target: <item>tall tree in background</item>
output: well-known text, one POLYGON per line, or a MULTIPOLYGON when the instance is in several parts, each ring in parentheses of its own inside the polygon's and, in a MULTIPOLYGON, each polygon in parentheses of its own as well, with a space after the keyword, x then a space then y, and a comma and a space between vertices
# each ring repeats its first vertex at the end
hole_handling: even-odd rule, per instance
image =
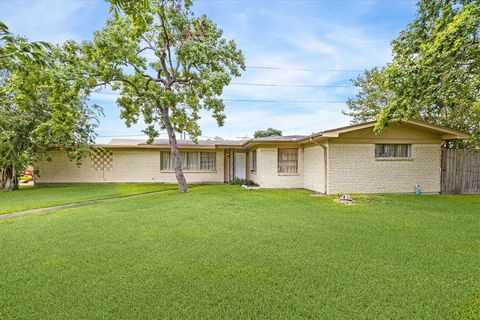
POLYGON ((202 108, 211 111, 219 126, 223 125, 225 119, 223 102, 220 98, 224 87, 230 83, 232 76, 240 76, 240 71, 245 68, 243 55, 234 42, 225 40, 220 29, 205 16, 195 17, 191 9, 191 1, 171 0, 161 0, 141 1, 137 7, 137 2, 122 0, 112 0, 114 17, 108 21, 105 28, 95 33, 93 42, 82 44, 80 50, 83 63, 78 64, 80 71, 86 71, 97 85, 108 85, 114 90, 120 91, 121 97, 116 101, 121 108, 121 115, 128 127, 142 118, 148 128, 144 132, 150 137, 149 142, 159 135, 159 130, 166 130, 174 160, 174 168, 180 192, 187 192, 187 185, 181 166, 181 159, 175 132, 187 132, 195 142, 201 133, 198 122, 202 108))
POLYGON ((278 136, 282 136, 282 131, 278 129, 270 128, 269 128, 265 130, 259 130, 255 131, 254 136, 254 138, 267 137, 278 136))
POLYGON ((480 6, 477 0, 421 0, 418 4, 417 18, 392 43, 393 61, 384 68, 367 71, 353 82, 361 89, 359 93, 347 103, 351 110, 345 113, 353 117, 354 122, 377 119, 377 132, 396 120, 415 118, 471 133, 473 137, 468 141, 447 141, 445 147, 480 147, 480 47, 479 43, 480 33, 480 6))

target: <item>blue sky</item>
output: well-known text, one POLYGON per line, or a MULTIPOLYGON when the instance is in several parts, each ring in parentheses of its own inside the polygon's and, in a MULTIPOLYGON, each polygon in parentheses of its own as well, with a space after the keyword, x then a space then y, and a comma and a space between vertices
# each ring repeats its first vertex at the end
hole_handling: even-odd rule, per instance
MULTIPOLYGON (((383 65, 390 60, 390 42, 415 16, 415 1, 403 0, 329 0, 309 1, 197 0, 194 5, 195 14, 207 14, 224 32, 225 38, 233 38, 245 54, 247 67, 279 67, 283 69, 247 68, 241 78, 234 79, 233 83, 254 83, 288 85, 351 85, 350 80, 359 74, 358 70, 383 65), (326 70, 355 70, 346 72, 326 70)), ((342 101, 355 94, 355 87, 318 88, 246 86, 232 83, 224 92, 223 97, 227 99, 252 100, 272 100, 280 102, 248 102, 226 101, 227 120, 224 127, 219 128, 208 113, 203 113, 200 122, 204 138, 219 136, 226 138, 251 136, 255 130, 273 127, 283 130, 284 134, 306 134, 347 124, 350 120, 340 113, 347 108, 342 101), (310 103, 290 102, 293 101, 314 101, 310 103)), ((32 40, 44 40, 57 43, 70 39, 78 41, 91 39, 93 31, 102 28, 109 15, 107 3, 100 0, 28 1, 0 0, 0 19, 8 25, 12 32, 25 36, 32 40)), ((105 142, 114 136, 141 136, 142 123, 127 129, 120 117, 114 94, 100 94, 92 97, 92 101, 104 106, 105 118, 101 119, 98 142, 105 142)))

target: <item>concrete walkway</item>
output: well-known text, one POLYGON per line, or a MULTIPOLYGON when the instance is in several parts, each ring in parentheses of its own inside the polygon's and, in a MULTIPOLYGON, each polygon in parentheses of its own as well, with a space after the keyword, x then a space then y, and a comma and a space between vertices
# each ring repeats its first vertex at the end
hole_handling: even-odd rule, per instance
POLYGON ((52 211, 60 210, 64 209, 75 208, 103 203, 125 200, 144 197, 157 194, 168 191, 172 191, 174 189, 165 189, 167 190, 162 190, 144 193, 132 195, 114 197, 112 198, 92 200, 85 201, 62 205, 41 208, 22 211, 12 212, 13 213, 0 214, 0 220, 4 220, 28 215, 33 215, 40 214, 52 211))

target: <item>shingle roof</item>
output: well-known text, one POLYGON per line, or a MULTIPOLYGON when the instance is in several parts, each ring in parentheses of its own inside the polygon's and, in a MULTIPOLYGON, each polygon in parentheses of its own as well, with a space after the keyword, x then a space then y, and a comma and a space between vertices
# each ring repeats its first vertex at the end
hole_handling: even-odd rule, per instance
MULTIPOLYGON (((216 146, 231 147, 245 147, 250 143, 259 143, 263 142, 267 143, 284 142, 300 142, 319 137, 338 137, 339 132, 340 133, 351 131, 373 126, 375 121, 363 123, 327 130, 309 135, 300 135, 280 136, 257 138, 246 140, 198 140, 198 144, 190 140, 177 140, 178 146, 182 147, 189 146, 194 146, 208 148, 215 148, 216 146)), ((147 144, 145 139, 122 139, 114 138, 105 146, 130 147, 152 147, 169 146, 169 143, 167 139, 155 139, 152 144, 147 144)), ((417 120, 400 121, 401 122, 423 127, 447 134, 451 134, 448 137, 452 139, 465 139, 469 137, 469 135, 460 131, 442 127, 417 120)))
POLYGON ((295 141, 302 138, 307 137, 304 135, 291 135, 287 136, 276 136, 266 137, 254 138, 249 141, 265 141, 269 140, 280 141, 295 141))

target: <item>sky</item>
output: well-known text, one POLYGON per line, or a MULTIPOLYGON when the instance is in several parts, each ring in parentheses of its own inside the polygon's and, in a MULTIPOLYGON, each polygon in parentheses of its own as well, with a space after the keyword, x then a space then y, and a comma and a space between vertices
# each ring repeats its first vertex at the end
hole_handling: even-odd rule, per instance
MULTIPOLYGON (((345 125, 351 120, 340 112, 347 109, 345 101, 356 94, 356 88, 351 86, 351 79, 356 78, 363 70, 384 65, 391 60, 390 42, 414 19, 417 2, 408 0, 292 0, 288 1, 268 0, 196 0, 193 9, 196 15, 206 14, 223 30, 225 39, 234 39, 245 56, 247 69, 224 90, 226 122, 220 129, 208 112, 203 112, 200 122, 203 140, 219 136, 229 140, 253 136, 254 131, 271 127, 282 130, 284 135, 307 134, 345 125)), ((7 24, 11 32, 35 40, 43 40, 58 44, 68 40, 83 41, 92 39, 93 32, 102 28, 110 15, 108 4, 102 0, 42 0, 30 1, 0 0, 0 20, 7 24)), ((121 118, 115 95, 105 92, 91 96, 91 102, 103 106, 105 116, 100 119, 97 142, 104 143, 115 137, 142 137, 143 122, 127 128, 121 118)))

